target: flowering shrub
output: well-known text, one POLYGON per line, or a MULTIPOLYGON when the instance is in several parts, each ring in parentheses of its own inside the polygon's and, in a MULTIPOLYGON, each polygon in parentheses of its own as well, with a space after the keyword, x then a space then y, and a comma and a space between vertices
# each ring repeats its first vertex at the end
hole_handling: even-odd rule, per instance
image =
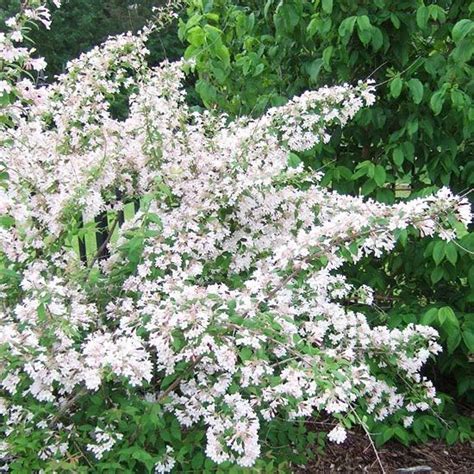
MULTIPOLYGON (((474 29, 472 2, 447 0, 423 2, 417 0, 360 2, 351 0, 324 1, 286 0, 269 2, 242 0, 197 1, 187 0, 187 9, 180 22, 179 34, 187 46, 184 56, 195 60, 196 92, 208 108, 217 108, 232 115, 261 113, 269 105, 280 105, 282 100, 321 85, 352 82, 359 77, 372 77, 378 83, 376 104, 358 114, 343 131, 332 134, 329 144, 321 144, 301 156, 305 164, 325 171, 321 183, 345 194, 361 194, 391 205, 397 199, 425 196, 444 186, 456 193, 467 193, 474 207, 474 166, 470 144, 474 130, 472 93, 474 29)), ((374 440, 426 441, 428 436, 452 442, 474 438, 474 423, 461 427, 462 405, 474 403, 474 329, 474 233, 467 232, 454 243, 439 239, 401 240, 390 254, 378 260, 369 257, 347 272, 348 281, 372 286, 380 308, 366 313, 370 320, 400 328, 411 322, 431 325, 439 330, 443 353, 428 368, 447 403, 439 406, 439 413, 416 415, 411 433, 404 430, 400 419, 369 426, 372 431, 381 434, 392 425, 386 436, 375 436, 374 440)))
POLYGON ((410 226, 424 236, 438 235, 449 241, 471 219, 467 202, 444 189, 433 196, 391 206, 331 192, 318 185, 319 173, 305 169, 296 154, 328 140, 332 126, 344 126, 360 109, 375 102, 371 84, 344 85, 308 92, 256 119, 242 118, 230 123, 225 116, 194 112, 187 106, 181 83, 186 62, 164 63, 155 69, 146 66, 146 32, 116 37, 74 61, 55 84, 15 101, 12 126, 0 130, 0 162, 6 167, 0 195, 1 306, 0 371, 1 457, 13 472, 72 470, 156 470, 200 470, 211 463, 251 467, 262 457, 271 459, 276 446, 266 444, 266 435, 282 420, 298 420, 326 411, 336 421, 327 438, 344 443, 347 428, 369 414, 380 420, 396 413, 404 415, 409 426, 412 413, 438 403, 432 383, 420 374, 427 359, 440 351, 435 330, 427 326, 409 325, 404 330, 370 327, 362 311, 372 303, 371 288, 348 285, 344 275, 344 263, 391 251, 403 230, 410 226), (109 244, 110 258, 100 259, 100 252, 85 265, 75 253, 73 243, 83 224, 106 210, 117 236, 109 244), (140 210, 120 228, 114 226, 125 201, 116 199, 116 190, 127 199, 140 199, 140 210), (109 107, 116 93, 129 96, 128 116, 123 120, 113 118, 109 107))
MULTIPOLYGON (((20 45, 31 31, 31 26, 38 22, 49 29, 51 22, 50 12, 42 0, 29 0, 22 2, 22 10, 16 15, 6 20, 7 32, 0 32, 0 124, 10 124, 10 114, 18 113, 15 107, 8 107, 18 98, 22 97, 21 93, 28 89, 31 93, 32 84, 30 80, 19 81, 23 72, 27 71, 41 71, 46 65, 44 58, 34 58, 35 48, 30 48, 20 45)), ((60 0, 53 0, 55 6, 60 7, 60 0)))

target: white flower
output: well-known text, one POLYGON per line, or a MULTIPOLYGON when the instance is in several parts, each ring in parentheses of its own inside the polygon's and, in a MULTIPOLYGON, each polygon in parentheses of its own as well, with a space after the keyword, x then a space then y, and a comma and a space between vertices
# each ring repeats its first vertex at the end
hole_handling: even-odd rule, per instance
POLYGON ((346 430, 340 425, 337 425, 336 427, 331 430, 328 434, 328 439, 333 442, 340 444, 344 442, 346 440, 347 434, 346 430))
POLYGON ((34 59, 30 59, 30 60, 27 66, 37 71, 40 71, 45 69, 47 65, 46 60, 45 62, 44 58, 36 58, 34 59))
POLYGON ((12 87, 4 80, 0 80, 0 94, 4 92, 6 93, 10 93, 12 89, 12 87))
POLYGON ((164 454, 163 459, 155 464, 154 471, 157 474, 161 474, 171 472, 175 464, 175 460, 172 455, 173 455, 174 451, 171 446, 167 446, 165 456, 164 454))
POLYGON ((104 455, 106 453, 110 451, 116 443, 118 441, 123 439, 123 435, 120 433, 113 433, 113 427, 107 426, 105 431, 98 427, 95 428, 93 435, 95 439, 96 443, 87 444, 87 449, 93 453, 96 459, 100 460, 104 455))
POLYGON ((411 426, 413 422, 413 416, 408 416, 403 418, 403 424, 405 428, 407 428, 411 426))

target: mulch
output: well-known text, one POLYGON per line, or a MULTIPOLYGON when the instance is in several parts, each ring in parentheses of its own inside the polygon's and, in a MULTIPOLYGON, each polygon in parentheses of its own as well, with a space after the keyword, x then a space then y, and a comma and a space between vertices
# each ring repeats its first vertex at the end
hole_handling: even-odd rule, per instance
POLYGON ((474 443, 470 442, 450 446, 438 441, 434 441, 407 447, 395 441, 387 443, 377 450, 383 469, 383 471, 378 461, 375 452, 370 442, 363 432, 351 432, 345 442, 340 445, 327 442, 324 454, 319 456, 298 473, 302 474, 342 472, 347 473, 382 473, 382 472, 399 474, 418 473, 450 473, 474 474, 474 443))

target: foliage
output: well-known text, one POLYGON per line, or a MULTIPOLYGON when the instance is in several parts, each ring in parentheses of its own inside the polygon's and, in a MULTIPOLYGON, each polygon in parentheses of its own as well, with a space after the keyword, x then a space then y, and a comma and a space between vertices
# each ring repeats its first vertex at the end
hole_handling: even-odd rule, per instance
MULTIPOLYGON (((319 185, 320 173, 304 167, 298 155, 330 140, 330 131, 346 125, 360 110, 374 103, 373 87, 368 83, 320 88, 303 94, 255 119, 245 118, 229 121, 226 115, 196 112, 186 104, 182 84, 187 62, 165 63, 152 69, 148 64, 146 42, 151 31, 117 36, 69 63, 67 72, 51 85, 36 91, 31 82, 7 71, 32 64, 28 54, 14 46, 26 25, 22 17, 48 21, 48 13, 39 3, 9 24, 11 30, 3 37, 2 80, 15 92, 1 109, 10 122, 0 126, 0 161, 2 165, 0 196, 0 375, 1 457, 12 472, 119 472, 215 471, 230 471, 233 465, 262 467, 267 472, 304 461, 308 444, 325 437, 305 430, 304 419, 325 410, 335 421, 326 438, 342 443, 350 426, 392 419, 408 428, 413 413, 427 411, 442 403, 421 368, 440 350, 435 330, 426 325, 408 324, 402 330, 367 324, 374 293, 368 286, 350 284, 345 276, 348 264, 356 266, 365 258, 391 252, 409 228, 420 236, 438 235, 447 245, 463 232, 471 217, 468 202, 444 188, 428 197, 392 205, 342 195, 319 185), (140 210, 116 232, 116 239, 109 242, 109 257, 102 260, 100 250, 86 265, 73 250, 73 241, 96 216, 105 211, 116 224, 124 202, 116 198, 117 189, 127 199, 139 198, 140 210), (116 117, 112 109, 117 94, 128 97, 126 116, 116 117)), ((453 319, 444 308, 436 317, 453 319)))
MULTIPOLYGON (((324 170, 323 184, 344 193, 367 196, 386 203, 422 196, 447 184, 461 194, 470 190, 474 183, 474 170, 472 133, 474 121, 472 55, 474 51, 473 2, 462 0, 441 0, 429 2, 418 0, 333 1, 271 0, 264 1, 189 0, 186 18, 180 22, 180 37, 188 43, 184 57, 196 59, 197 88, 204 105, 236 115, 244 113, 258 115, 269 106, 283 104, 289 97, 322 84, 350 82, 369 75, 376 80, 379 99, 374 107, 362 110, 343 132, 335 131, 330 142, 299 156, 309 168, 324 170)), ((368 258, 364 265, 352 271, 352 282, 374 286, 379 307, 372 315, 373 321, 399 327, 412 323, 430 324, 440 330, 444 350, 435 369, 445 375, 438 381, 442 388, 457 387, 457 396, 472 398, 474 383, 473 357, 474 351, 474 235, 466 233, 457 243, 439 240, 412 242, 410 231, 404 235, 396 249, 380 263, 368 258)))

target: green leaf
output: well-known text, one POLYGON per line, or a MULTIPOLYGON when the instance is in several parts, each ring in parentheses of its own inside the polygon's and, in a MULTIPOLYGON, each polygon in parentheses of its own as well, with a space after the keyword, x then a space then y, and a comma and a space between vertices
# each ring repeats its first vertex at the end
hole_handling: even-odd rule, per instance
POLYGON ((357 24, 358 28, 362 31, 370 31, 372 27, 370 20, 367 15, 362 15, 357 17, 357 24))
POLYGON ((302 162, 302 161, 299 157, 299 156, 292 152, 290 152, 288 158, 288 166, 292 168, 297 168, 302 162))
POLYGON ((419 418, 415 418, 414 422, 413 423, 413 431, 418 438, 424 442, 427 440, 426 432, 426 428, 421 417, 419 418))
POLYGON ((207 37, 207 41, 208 45, 212 47, 213 43, 218 42, 221 40, 222 36, 222 30, 216 27, 209 24, 206 24, 204 27, 207 37))
POLYGON ((403 428, 400 426, 396 426, 394 431, 396 438, 400 441, 406 446, 408 446, 409 442, 409 436, 408 431, 403 428))
POLYGON ((318 30, 321 23, 321 20, 318 18, 312 18, 308 25, 307 24, 306 30, 310 38, 311 38, 315 35, 318 30))
POLYGON ((228 68, 230 64, 230 54, 228 48, 222 44, 217 43, 215 47, 213 48, 212 49, 213 53, 221 60, 224 66, 224 68, 228 68))
POLYGON ((463 340, 467 347, 469 351, 469 352, 474 353, 474 333, 472 330, 468 329, 463 331, 462 336, 463 340))
POLYGON ((380 28, 373 26, 371 32, 372 41, 371 39, 371 45, 375 52, 376 51, 377 51, 383 46, 384 42, 384 37, 380 28))
POLYGON ((400 27, 400 21, 397 15, 393 13, 390 15, 390 19, 393 25, 396 29, 399 29, 400 27))
POLYGON ((176 421, 178 420, 173 420, 170 431, 172 437, 176 440, 180 441, 182 436, 181 435, 181 428, 179 422, 176 421))
POLYGON ((356 180, 363 176, 367 176, 372 177, 374 176, 374 168, 375 170, 374 164, 367 160, 360 163, 356 166, 356 171, 352 176, 351 180, 356 180))
POLYGON ((455 429, 450 429, 446 434, 446 441, 448 445, 452 445, 457 441, 458 437, 458 431, 455 429))
POLYGON ((412 117, 407 121, 406 125, 407 133, 411 136, 412 136, 418 131, 419 123, 418 125, 418 120, 416 117, 412 117))
POLYGON ((413 163, 414 159, 414 146, 412 142, 406 141, 407 142, 403 142, 402 146, 404 155, 407 160, 413 163))
POLYGON ((474 40, 471 38, 465 38, 456 47, 451 54, 452 59, 456 62, 462 63, 469 62, 474 53, 474 40))
POLYGON ((215 13, 206 13, 205 17, 210 20, 214 22, 218 22, 219 18, 219 15, 215 13))
POLYGON ((391 81, 390 86, 390 91, 393 98, 398 98, 400 95, 402 89, 403 83, 402 79, 398 76, 397 76, 391 81))
POLYGON ((447 260, 453 265, 455 265, 457 261, 458 255, 457 249, 456 249, 455 245, 451 242, 450 242, 445 245, 445 252, 447 260))
POLYGON ((217 90, 212 84, 207 81, 201 79, 196 82, 196 87, 195 85, 196 90, 205 104, 209 106, 217 100, 217 90))
POLYGON ((466 102, 464 93, 460 91, 457 89, 452 89, 451 92, 451 100, 453 104, 454 107, 459 110, 463 109, 464 106, 466 102))
POLYGON ((291 33, 295 28, 298 24, 300 20, 300 14, 296 4, 293 3, 285 4, 281 1, 278 7, 274 16, 274 23, 278 33, 284 32, 285 33, 291 33))
POLYGON ((310 63, 306 65, 306 69, 310 77, 311 82, 317 82, 318 77, 322 66, 323 64, 323 59, 321 58, 317 58, 310 63))
POLYGON ((430 105, 435 115, 437 115, 441 112, 444 101, 444 98, 445 94, 444 90, 439 90, 433 94, 430 100, 430 105))
POLYGON ((437 5, 429 5, 429 16, 436 21, 443 23, 446 21, 446 15, 444 9, 437 5))
POLYGON ((450 327, 450 328, 446 342, 447 342, 447 347, 449 355, 450 354, 452 354, 459 345, 461 341, 461 333, 458 328, 454 328, 450 327))
POLYGON ((328 71, 331 71, 330 62, 334 49, 334 47, 332 46, 327 46, 329 47, 325 48, 322 54, 322 57, 325 69, 328 71))
POLYGON ((240 357, 241 360, 244 361, 250 360, 253 356, 253 352, 250 348, 246 347, 243 347, 240 351, 239 353, 240 357))
POLYGON ((387 204, 393 204, 394 202, 394 194, 392 190, 385 188, 379 188, 376 193, 376 200, 387 204))
POLYGON ((435 322, 437 318, 438 310, 437 308, 432 308, 425 312, 422 316, 420 322, 424 325, 431 325, 435 322))
POLYGON ((456 314, 452 308, 448 307, 443 307, 448 309, 449 310, 445 310, 444 314, 446 317, 444 325, 448 329, 449 333, 453 333, 453 334, 460 331, 460 323, 458 318, 456 314))
POLYGON ((202 452, 198 452, 193 458, 191 462, 191 463, 193 470, 198 471, 200 470, 204 463, 204 456, 202 452))
POLYGON ((375 190, 376 186, 376 184, 374 180, 372 179, 368 179, 363 185, 361 189, 361 193, 366 196, 373 192, 375 190))
POLYGON ((13 217, 5 215, 1 216, 0 217, 0 227, 9 228, 11 228, 15 223, 15 221, 13 217))
POLYGON ((195 26, 189 30, 187 34, 187 41, 192 45, 196 47, 202 46, 204 43, 205 37, 205 33, 203 29, 199 26, 195 26))
POLYGON ((385 428, 381 435, 381 443, 383 444, 390 440, 393 436, 394 436, 395 432, 394 428, 388 427, 386 428, 385 428))
POLYGON ((4 107, 8 105, 13 102, 13 101, 10 96, 10 94, 3 92, 5 93, 0 94, 0 107, 4 107))
POLYGON ((453 319, 457 321, 456 316, 452 308, 451 308, 447 306, 440 308, 438 311, 438 318, 439 322, 442 326, 445 322, 449 320, 452 321, 453 319))
POLYGON ((393 152, 393 160, 394 162, 397 166, 401 166, 403 164, 404 158, 404 153, 402 148, 400 147, 396 147, 393 152))
POLYGON ((153 466, 154 464, 154 460, 152 456, 147 452, 141 449, 137 448, 136 448, 131 455, 132 458, 138 460, 143 463, 148 467, 149 466, 153 466))
POLYGON ((444 274, 444 271, 442 267, 435 267, 433 271, 431 273, 431 280, 433 284, 435 284, 439 281, 440 281, 444 274))
POLYGON ((358 34, 359 38, 364 45, 366 45, 371 41, 372 35, 372 26, 369 19, 366 15, 362 15, 357 17, 357 24, 358 34))
POLYGON ((331 14, 333 9, 333 0, 322 0, 322 10, 327 14, 331 14))
POLYGON ((444 258, 445 256, 445 242, 441 240, 435 243, 432 256, 434 261, 436 265, 439 265, 444 258))
POLYGON ((352 35, 354 27, 357 18, 356 16, 352 16, 343 20, 340 25, 338 29, 339 36, 345 38, 346 36, 348 40, 351 35, 352 35))
POLYGON ((428 7, 424 6, 422 6, 417 9, 416 16, 416 20, 418 27, 425 30, 428 24, 429 15, 429 11, 428 7))
POLYGON ((474 21, 467 19, 463 19, 456 23, 452 30, 451 34, 453 39, 455 43, 459 43, 468 35, 474 31, 474 21))
POLYGON ((421 103, 423 96, 424 87, 420 80, 416 79, 417 78, 413 78, 408 81, 408 85, 410 92, 411 95, 415 104, 417 104, 421 103))
POLYGON ((358 29, 358 36, 363 45, 368 45, 370 42, 372 38, 372 36, 371 31, 367 30, 362 30, 358 29))
POLYGON ((380 185, 380 187, 385 183, 386 179, 386 172, 383 166, 379 165, 378 164, 375 168, 374 176, 374 180, 379 187, 380 185))

